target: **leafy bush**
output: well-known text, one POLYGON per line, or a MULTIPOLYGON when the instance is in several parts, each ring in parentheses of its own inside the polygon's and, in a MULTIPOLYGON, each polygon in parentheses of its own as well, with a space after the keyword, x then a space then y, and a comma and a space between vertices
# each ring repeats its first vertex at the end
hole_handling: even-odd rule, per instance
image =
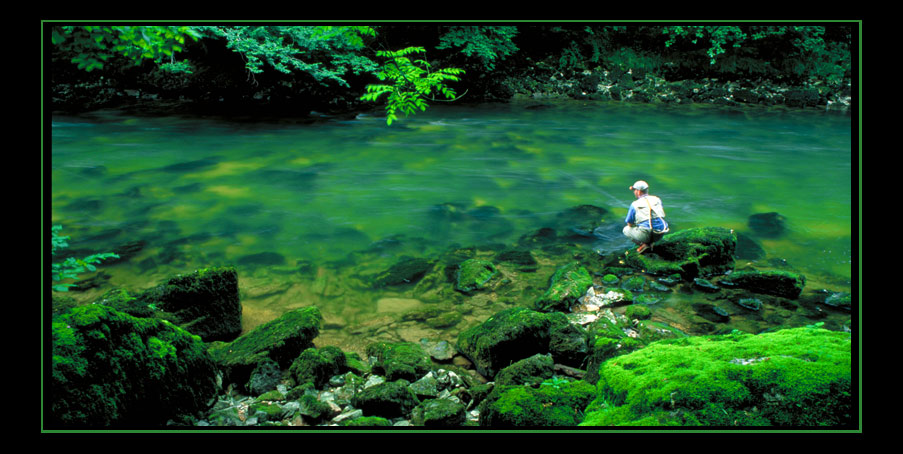
POLYGON ((418 110, 425 111, 428 106, 426 99, 435 100, 435 95, 440 94, 450 100, 455 99, 457 95, 453 89, 446 85, 446 81, 459 81, 459 76, 465 72, 458 68, 444 68, 432 71, 429 63, 422 59, 411 60, 408 55, 425 53, 424 47, 409 47, 396 51, 377 51, 377 57, 387 58, 376 76, 382 81, 388 81, 392 84, 371 84, 366 86, 366 92, 360 99, 366 101, 376 101, 384 95, 388 95, 386 108, 387 116, 387 124, 391 125, 398 117, 399 112, 405 116, 413 114, 418 110))
MULTIPOLYGON (((107 259, 119 259, 118 255, 114 253, 100 253, 98 254, 93 254, 81 259, 71 257, 67 258, 62 262, 51 264, 51 277, 54 282, 59 282, 65 279, 78 279, 78 275, 85 272, 91 272, 96 271, 95 265, 107 259)), ((52 255, 56 255, 57 251, 68 247, 69 236, 60 236, 59 233, 62 229, 62 225, 54 225, 51 230, 51 235, 52 255)), ((67 291, 76 284, 66 283, 59 283, 52 286, 54 291, 67 291)))

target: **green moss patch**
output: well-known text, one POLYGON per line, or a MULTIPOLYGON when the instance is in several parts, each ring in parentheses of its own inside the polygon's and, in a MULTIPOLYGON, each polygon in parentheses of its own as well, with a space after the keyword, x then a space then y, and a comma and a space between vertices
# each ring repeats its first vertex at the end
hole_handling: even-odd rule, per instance
POLYGON ((813 328, 797 328, 756 335, 737 333, 726 335, 689 337, 656 342, 634 352, 608 360, 599 368, 598 396, 589 409, 583 425, 593 426, 628 425, 779 426, 842 426, 850 423, 851 401, 851 339, 849 334, 813 328))

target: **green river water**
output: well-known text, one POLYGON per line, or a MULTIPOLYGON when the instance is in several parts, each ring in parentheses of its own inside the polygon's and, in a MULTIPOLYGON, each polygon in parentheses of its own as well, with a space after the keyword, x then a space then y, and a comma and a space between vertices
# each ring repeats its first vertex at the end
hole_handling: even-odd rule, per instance
MULTIPOLYGON (((386 269, 403 256, 431 257, 455 245, 508 244, 546 225, 565 209, 582 205, 602 206, 620 225, 634 196, 627 187, 640 178, 650 182, 652 194, 660 196, 674 229, 716 225, 747 233, 751 214, 777 212, 786 219, 782 236, 757 238, 769 260, 780 260, 807 276, 807 288, 850 291, 853 278, 853 140, 851 118, 842 114, 806 111, 567 102, 543 104, 532 102, 477 106, 438 106, 388 128, 381 117, 361 115, 353 119, 329 119, 312 123, 287 120, 245 121, 192 117, 137 117, 111 111, 76 117, 53 116, 50 164, 51 223, 62 225, 74 253, 104 252, 124 243, 139 245, 127 259, 99 267, 108 279, 101 287, 71 295, 87 301, 116 285, 139 291, 173 275, 213 265, 235 265, 238 269, 246 331, 292 308, 317 304, 327 321, 320 342, 359 351, 364 342, 377 338, 413 340, 426 336, 453 340, 460 330, 517 301, 493 301, 456 295, 455 306, 472 304, 461 323, 441 331, 409 324, 404 331, 390 328, 403 311, 443 301, 418 301, 408 289, 373 289, 360 276, 386 269)), ((616 225, 588 244, 601 252, 629 246, 616 225)), ((537 271, 547 281, 554 263, 537 271)))

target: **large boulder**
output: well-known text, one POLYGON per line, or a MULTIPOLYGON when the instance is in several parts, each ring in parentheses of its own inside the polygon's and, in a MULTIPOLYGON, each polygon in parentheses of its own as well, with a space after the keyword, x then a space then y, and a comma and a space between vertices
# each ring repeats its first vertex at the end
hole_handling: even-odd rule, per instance
POLYGON ((534 355, 538 353, 545 354, 550 352, 550 344, 556 331, 559 331, 570 324, 564 314, 557 312, 547 314, 520 307, 515 307, 500 311, 481 324, 460 333, 457 340, 457 349, 473 363, 477 371, 482 375, 491 379, 502 369, 514 362, 534 355))
POLYGON ((737 332, 727 335, 694 336, 652 343, 641 349, 605 362, 599 367, 598 398, 586 410, 585 426, 657 426, 661 425, 726 426, 844 427, 852 423, 851 334, 810 327, 804 327, 754 335, 737 332))
POLYGON ((207 350, 226 375, 226 379, 234 383, 243 384, 248 382, 252 372, 263 360, 268 359, 275 361, 281 369, 286 369, 306 349, 312 346, 312 341, 319 333, 322 322, 322 315, 317 307, 311 306, 293 310, 283 314, 278 318, 257 327, 250 332, 230 342, 213 342, 207 350))
POLYGON ((719 227, 704 227, 683 230, 666 235, 658 242, 654 244, 653 250, 643 254, 636 254, 629 250, 622 259, 628 266, 651 274, 668 276, 677 273, 687 280, 701 276, 722 274, 733 269, 737 238, 732 230, 719 227))
POLYGON ((48 428, 154 428, 164 426, 169 420, 181 421, 183 417, 195 416, 213 403, 218 390, 216 366, 205 350, 205 346, 200 338, 166 321, 132 316, 101 305, 90 305, 75 308, 54 318, 51 326, 52 344, 51 377, 49 391, 50 410, 47 415, 48 428))
POLYGON ((188 331, 201 337, 205 342, 218 341, 230 341, 240 335, 242 330, 241 321, 242 309, 239 298, 237 271, 231 267, 214 267, 198 270, 191 274, 175 276, 167 281, 136 296, 138 300, 146 305, 152 304, 159 310, 168 313, 167 318, 188 331))

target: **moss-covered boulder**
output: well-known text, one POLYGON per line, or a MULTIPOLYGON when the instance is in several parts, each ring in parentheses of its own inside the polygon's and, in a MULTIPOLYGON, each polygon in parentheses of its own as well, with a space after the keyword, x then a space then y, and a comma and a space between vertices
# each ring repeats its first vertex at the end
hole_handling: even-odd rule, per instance
POLYGON ((309 382, 313 384, 315 388, 320 389, 324 388, 328 383, 330 378, 346 371, 346 355, 339 348, 332 346, 327 346, 320 348, 309 348, 304 350, 293 362, 289 369, 290 374, 297 384, 301 384, 309 382))
POLYGON ((217 341, 231 341, 242 333, 241 318, 242 311, 239 296, 237 271, 231 267, 215 267, 198 270, 188 275, 179 275, 136 296, 143 306, 152 304, 158 309, 169 314, 168 318, 174 323, 199 336, 206 342, 217 341))
POLYGON ((318 308, 311 306, 293 310, 283 314, 278 318, 257 327, 250 332, 228 343, 222 342, 212 343, 208 350, 211 356, 224 372, 228 381, 240 384, 247 383, 252 372, 262 360, 269 358, 277 363, 281 369, 287 369, 302 351, 312 346, 313 339, 318 335, 322 322, 322 316, 318 308))
POLYGON ((734 268, 734 256, 737 240, 732 230, 719 227, 705 227, 688 229, 669 234, 654 245, 653 251, 642 254, 637 254, 630 251, 622 258, 626 265, 650 274, 663 275, 680 274, 686 281, 699 276, 726 273, 734 268))
POLYGON ((498 274, 498 271, 492 262, 486 260, 474 259, 468 259, 461 263, 458 267, 456 274, 456 282, 455 289, 464 293, 470 293, 484 288, 490 280, 498 274))
POLYGON ((420 402, 410 389, 408 380, 398 380, 396 381, 388 381, 365 388, 356 394, 352 399, 352 407, 362 410, 364 416, 378 416, 386 418, 392 418, 404 416, 413 410, 420 402))
POLYGON ((420 378, 431 370, 432 363, 428 354, 417 343, 405 342, 392 343, 380 342, 368 345, 366 353, 371 357, 375 357, 376 361, 372 365, 372 372, 385 376, 387 380, 395 380, 402 379, 414 381, 420 378))
POLYGON ((492 378, 503 368, 514 362, 531 356, 538 353, 548 353, 553 332, 569 323, 563 314, 557 313, 548 314, 520 307, 515 307, 500 311, 481 324, 466 330, 459 334, 457 341, 457 350, 473 362, 477 371, 487 378, 492 378))
POLYGON ((412 410, 411 417, 411 422, 416 426, 447 428, 463 426, 466 420, 466 407, 459 402, 448 399, 427 399, 422 402, 412 410))
POLYGON ((550 285, 548 289, 534 304, 534 309, 545 312, 555 311, 568 312, 571 306, 582 296, 593 283, 592 278, 587 269, 575 261, 558 268, 550 279, 550 285))
POLYGON ((504 368, 495 376, 494 380, 497 386, 516 385, 525 385, 536 386, 549 379, 554 375, 554 362, 551 355, 543 354, 538 354, 515 362, 504 368))
POLYGON ((852 399, 851 394, 851 335, 847 333, 804 327, 754 335, 736 332, 728 335, 696 336, 656 342, 636 351, 605 362, 599 368, 598 397, 588 408, 585 420, 581 425, 592 426, 624 425, 629 426, 679 425, 696 426, 843 426, 851 424, 852 399))
POLYGON ((754 292, 793 299, 798 298, 805 286, 806 280, 805 276, 793 272, 772 270, 766 271, 746 270, 744 271, 736 271, 731 274, 727 280, 732 284, 740 288, 754 292))
POLYGON ((134 317, 100 305, 89 305, 75 308, 54 318, 51 327, 52 355, 49 388, 50 411, 45 415, 50 428, 161 428, 169 419, 178 420, 184 415, 193 416, 211 406, 218 390, 216 366, 205 350, 205 346, 200 338, 166 321, 134 317))
POLYGON ((525 386, 499 386, 480 406, 481 412, 480 425, 490 427, 555 427, 576 426, 583 420, 584 414, 583 410, 596 396, 595 387, 583 381, 549 380, 537 387, 525 386))

